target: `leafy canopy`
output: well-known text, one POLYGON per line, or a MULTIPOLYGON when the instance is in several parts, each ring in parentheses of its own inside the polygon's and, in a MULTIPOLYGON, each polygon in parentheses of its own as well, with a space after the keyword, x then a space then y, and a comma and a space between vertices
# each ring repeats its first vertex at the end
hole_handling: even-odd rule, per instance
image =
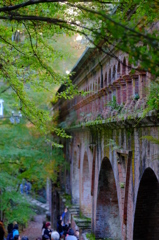
POLYGON ((38 0, 34 1, 26 0, 16 0, 12 1, 4 0, 0 5, 0 33, 0 40, 1 44, 0 53, 0 66, 1 70, 0 74, 4 81, 7 87, 11 87, 20 101, 20 108, 24 115, 26 115, 31 122, 36 125, 39 130, 47 133, 51 131, 60 136, 64 137, 68 137, 66 133, 52 124, 47 124, 50 120, 50 113, 44 109, 37 108, 36 102, 30 100, 27 87, 33 88, 37 91, 49 90, 63 84, 67 86, 66 91, 61 94, 60 97, 71 98, 79 92, 72 85, 70 79, 64 75, 59 74, 54 67, 58 58, 63 58, 62 53, 58 51, 54 48, 52 43, 57 35, 65 36, 63 34, 69 35, 75 32, 82 34, 93 44, 110 56, 116 58, 115 54, 116 50, 121 50, 129 54, 129 63, 135 63, 138 59, 140 62, 140 68, 151 72, 158 77, 159 69, 158 33, 156 29, 158 18, 158 9, 159 5, 158 1, 146 0, 142 1, 138 0, 128 1, 129 0, 113 1, 94 1, 88 2, 68 1, 38 0))

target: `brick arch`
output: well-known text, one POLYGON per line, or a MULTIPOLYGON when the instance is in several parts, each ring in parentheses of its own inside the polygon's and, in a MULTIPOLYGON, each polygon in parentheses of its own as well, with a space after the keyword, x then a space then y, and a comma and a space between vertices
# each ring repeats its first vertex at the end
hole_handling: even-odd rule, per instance
POLYGON ((126 73, 126 57, 124 57, 122 67, 122 75, 125 75, 126 73))
POLYGON ((73 167, 72 171, 73 169, 72 174, 73 172, 72 177, 72 203, 75 204, 79 204, 79 169, 78 164, 79 166, 79 161, 76 150, 73 155, 73 167))
POLYGON ((112 78, 111 73, 111 67, 109 70, 108 81, 110 85, 111 83, 111 76, 112 78))
POLYGON ((99 176, 98 185, 97 201, 96 214, 96 229, 95 234, 97 238, 100 238, 121 239, 121 229, 120 222, 119 209, 118 202, 116 185, 113 170, 110 162, 108 158, 105 157, 102 162, 99 176))
POLYGON ((120 61, 118 61, 117 68, 117 78, 120 78, 121 72, 121 66, 120 61))
POLYGON ((103 85, 107 86, 107 72, 105 72, 105 81, 104 79, 105 84, 103 85))
POLYGON ((113 68, 112 77, 114 82, 116 75, 116 66, 114 64, 113 68))
POLYGON ((154 172, 151 168, 147 168, 144 172, 144 173, 141 179, 138 191, 135 214, 134 222, 133 239, 136 240, 140 239, 141 240, 147 240, 158 239, 159 233, 158 223, 159 219, 159 184, 156 176, 154 172))
POLYGON ((87 153, 85 152, 83 160, 82 177, 81 195, 81 203, 80 205, 82 213, 87 217, 91 217, 92 209, 92 202, 91 189, 91 185, 90 170, 88 158, 87 153))

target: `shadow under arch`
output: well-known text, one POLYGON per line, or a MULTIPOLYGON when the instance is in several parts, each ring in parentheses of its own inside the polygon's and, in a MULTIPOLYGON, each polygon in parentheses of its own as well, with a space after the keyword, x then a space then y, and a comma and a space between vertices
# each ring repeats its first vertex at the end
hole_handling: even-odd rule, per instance
POLYGON ((86 152, 85 152, 83 161, 82 182, 82 186, 81 191, 82 189, 81 198, 81 208, 82 212, 85 216, 90 218, 92 213, 92 204, 91 187, 91 182, 90 173, 88 157, 86 152))
POLYGON ((144 172, 144 173, 141 179, 138 191, 135 214, 134 222, 133 239, 134 240, 155 240, 159 239, 159 228, 158 224, 159 216, 159 184, 156 176, 154 172, 151 168, 147 168, 144 172))
POLYGON ((119 209, 118 202, 116 185, 113 170, 111 164, 108 158, 105 157, 102 162, 99 176, 98 187, 97 203, 96 214, 96 230, 95 232, 96 238, 105 239, 103 238, 117 239, 121 239, 121 227, 120 222, 119 209))

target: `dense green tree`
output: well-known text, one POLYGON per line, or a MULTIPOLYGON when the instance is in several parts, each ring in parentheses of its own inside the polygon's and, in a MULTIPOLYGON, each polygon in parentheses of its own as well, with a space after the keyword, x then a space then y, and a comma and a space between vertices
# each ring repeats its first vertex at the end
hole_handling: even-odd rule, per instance
POLYGON ((21 123, 12 125, 7 118, 2 121, 1 119, 0 130, 0 192, 0 206, 1 216, 5 221, 11 221, 16 220, 20 223, 26 223, 32 212, 28 203, 25 198, 20 195, 20 184, 25 181, 29 181, 32 185, 32 193, 35 197, 39 189, 46 187, 46 180, 49 178, 56 182, 57 174, 62 166, 67 167, 64 160, 62 151, 58 148, 52 149, 51 145, 48 140, 44 135, 39 133, 35 127, 31 124, 27 123, 25 119, 21 119, 21 123), (22 207, 26 211, 21 211, 22 207))
MULTIPOLYGON (((89 2, 41 0, 33 1, 20 0, 10 1, 4 0, 0 5, 1 33, 0 37, 1 43, 1 55, 0 59, 1 67, 1 76, 4 80, 8 88, 8 85, 13 89, 20 101, 20 108, 30 121, 38 127, 41 131, 46 132, 50 131, 50 125, 48 130, 49 112, 36 108, 36 103, 30 100, 26 89, 26 85, 42 91, 45 88, 49 90, 51 85, 67 84, 66 92, 59 97, 72 97, 73 94, 78 94, 78 91, 71 84, 69 78, 60 74, 53 66, 57 59, 63 55, 53 47, 49 39, 54 39, 55 36, 77 32, 84 35, 93 44, 110 56, 117 58, 115 54, 116 50, 121 50, 129 54, 129 63, 135 63, 138 59, 140 62, 140 68, 149 71, 157 77, 159 73, 158 64, 159 66, 158 45, 158 32, 155 28, 158 20, 158 9, 159 5, 158 1, 141 1, 137 0, 133 1, 124 0, 118 1, 93 1, 89 2)), ((52 126, 51 131, 63 137, 67 137, 64 131, 56 127, 52 126)))

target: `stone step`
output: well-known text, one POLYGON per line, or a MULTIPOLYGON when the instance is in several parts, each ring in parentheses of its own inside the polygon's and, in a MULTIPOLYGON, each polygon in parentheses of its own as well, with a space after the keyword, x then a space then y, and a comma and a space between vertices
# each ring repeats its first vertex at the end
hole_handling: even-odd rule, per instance
POLYGON ((69 212, 79 212, 81 210, 77 209, 69 209, 69 212))
POLYGON ((77 212, 81 211, 78 209, 69 209, 69 212, 75 211, 77 212))
POLYGON ((70 207, 69 210, 79 210, 79 207, 70 207))
POLYGON ((82 231, 92 232, 91 231, 91 219, 86 218, 82 218, 74 217, 74 220, 77 226, 81 229, 82 229, 82 231))
POLYGON ((72 205, 69 209, 69 213, 73 215, 79 215, 80 209, 79 210, 79 205, 72 205))
POLYGON ((79 213, 80 212, 68 212, 72 215, 77 215, 78 217, 79 213))

